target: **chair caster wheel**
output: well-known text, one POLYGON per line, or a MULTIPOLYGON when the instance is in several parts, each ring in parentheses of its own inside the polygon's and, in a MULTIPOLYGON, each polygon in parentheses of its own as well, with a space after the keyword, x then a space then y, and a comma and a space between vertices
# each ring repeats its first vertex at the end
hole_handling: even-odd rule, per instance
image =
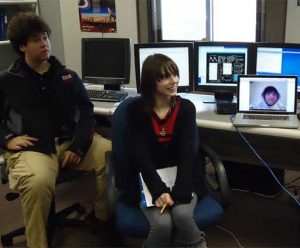
POLYGON ((13 241, 12 237, 6 237, 1 235, 1 242, 4 247, 7 246, 12 246, 13 241))

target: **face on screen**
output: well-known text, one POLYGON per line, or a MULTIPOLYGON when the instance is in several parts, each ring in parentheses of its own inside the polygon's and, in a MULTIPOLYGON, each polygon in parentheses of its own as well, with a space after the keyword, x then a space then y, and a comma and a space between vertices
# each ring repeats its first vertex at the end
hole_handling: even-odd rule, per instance
POLYGON ((292 112, 294 111, 295 97, 295 88, 296 82, 295 78, 283 78, 261 77, 247 77, 240 79, 239 88, 239 109, 243 111, 253 110, 254 111, 285 111, 292 112))
POLYGON ((265 92, 264 95, 265 102, 266 102, 268 106, 272 106, 278 101, 279 97, 278 92, 274 90, 270 90, 272 91, 265 92))

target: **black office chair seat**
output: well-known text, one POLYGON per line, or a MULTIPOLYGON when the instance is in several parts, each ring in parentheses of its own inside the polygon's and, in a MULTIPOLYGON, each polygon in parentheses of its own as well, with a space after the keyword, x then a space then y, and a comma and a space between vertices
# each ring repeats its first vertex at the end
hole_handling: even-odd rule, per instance
MULTIPOLYGON (((75 203, 68 207, 56 212, 55 199, 53 196, 53 198, 48 218, 47 235, 48 243, 50 247, 52 242, 55 229, 58 227, 62 227, 77 226, 86 225, 84 220, 67 217, 73 213, 76 213, 81 216, 87 213, 85 207, 78 203, 75 203)), ((57 185, 61 183, 73 180, 85 173, 86 172, 78 171, 71 169, 66 168, 60 170, 56 183, 57 185)), ((21 236, 25 234, 25 228, 24 226, 17 229, 1 235, 1 242, 3 246, 11 246, 15 237, 21 236)), ((8 183, 8 180, 6 170, 6 166, 4 163, 1 167, 2 183, 4 184, 8 183)), ((8 192, 5 197, 7 201, 12 201, 19 197, 19 193, 15 192, 8 192)))

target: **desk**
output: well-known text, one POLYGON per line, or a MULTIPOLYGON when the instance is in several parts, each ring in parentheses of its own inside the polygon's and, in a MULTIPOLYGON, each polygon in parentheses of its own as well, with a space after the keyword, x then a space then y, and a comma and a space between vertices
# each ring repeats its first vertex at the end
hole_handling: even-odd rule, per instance
MULTIPOLYGON (((197 117, 196 121, 200 131, 200 142, 211 146, 221 157, 224 160, 232 161, 240 163, 252 164, 256 165, 261 163, 260 162, 238 134, 231 122, 228 115, 220 115, 216 114, 216 108, 215 104, 207 103, 203 103, 203 101, 214 101, 214 96, 208 95, 185 93, 180 93, 181 97, 191 100, 196 105, 197 117)), ((295 170, 300 170, 300 128, 296 129, 264 128, 252 128, 244 127, 239 129, 258 153, 271 167, 295 170)), ((95 107, 94 110, 95 114, 107 116, 111 116, 116 108, 117 104, 102 102, 94 102, 95 107)), ((129 96, 136 96, 135 89, 129 89, 129 96)))

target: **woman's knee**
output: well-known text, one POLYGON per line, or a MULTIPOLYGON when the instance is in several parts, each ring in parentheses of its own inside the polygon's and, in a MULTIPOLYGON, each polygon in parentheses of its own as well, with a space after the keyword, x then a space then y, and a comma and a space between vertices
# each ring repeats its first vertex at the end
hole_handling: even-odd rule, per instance
POLYGON ((166 234, 171 233, 172 229, 172 225, 173 225, 171 217, 168 215, 164 216, 161 216, 161 218, 156 218, 153 223, 151 227, 151 229, 157 231, 157 232, 166 233, 166 234))
POLYGON ((174 225, 179 226, 184 226, 185 224, 186 223, 190 223, 188 222, 193 221, 193 212, 187 211, 185 211, 182 209, 175 211, 173 211, 172 214, 174 225))

